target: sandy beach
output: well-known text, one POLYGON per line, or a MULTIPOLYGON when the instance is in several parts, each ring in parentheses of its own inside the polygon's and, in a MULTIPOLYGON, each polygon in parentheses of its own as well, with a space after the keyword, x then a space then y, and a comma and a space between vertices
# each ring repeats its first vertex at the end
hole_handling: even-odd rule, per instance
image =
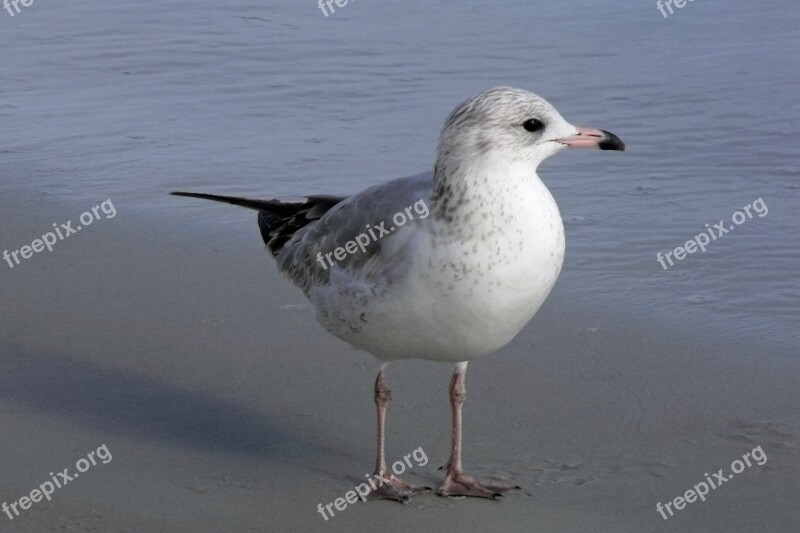
MULTIPOLYGON (((324 332, 315 322, 301 294, 279 277, 260 243, 251 213, 241 213, 227 224, 207 226, 203 235, 167 216, 129 210, 119 201, 115 218, 96 223, 58 250, 3 273, 3 300, 8 310, 2 323, 2 413, 6 472, 0 484, 6 501, 22 495, 104 443, 114 458, 97 466, 3 527, 7 531, 77 530, 140 531, 344 531, 379 522, 389 531, 452 529, 516 530, 523 523, 548 531, 755 531, 767 520, 771 531, 790 531, 800 518, 794 506, 798 485, 798 371, 789 348, 751 342, 731 334, 727 343, 709 340, 702 332, 652 324, 619 311, 574 305, 567 275, 538 316, 509 347, 470 366, 465 424, 466 464, 473 474, 507 480, 526 488, 499 501, 451 500, 424 494, 406 505, 382 501, 353 504, 325 522, 316 507, 341 497, 371 471, 374 427, 371 386, 377 363, 324 332), (664 521, 655 505, 672 499, 759 445, 768 458, 664 521)), ((436 487, 448 452, 449 414, 446 391, 450 365, 413 361, 390 366, 395 399, 390 410, 388 454, 393 461, 421 447, 429 460, 408 478, 436 487)), ((20 197, 14 204, 27 215, 15 232, 49 226, 55 212, 65 219, 83 208, 44 201, 26 205, 20 197)))
MULTIPOLYGON (((0 10, 0 119, 4 133, 0 158, 0 532, 456 531, 786 533, 800 530, 800 314, 797 146, 797 53, 799 39, 794 2, 692 2, 664 18, 653 2, 616 9, 588 0, 568 5, 502 0, 488 4, 353 2, 325 16, 314 3, 109 2, 47 3, 36 0, 13 14, 0 10), (325 332, 301 292, 280 275, 262 243, 253 212, 169 195, 177 190, 292 200, 306 194, 349 194, 391 179, 431 169, 440 125, 458 101, 501 83, 545 96, 572 124, 607 128, 626 142, 628 152, 569 152, 550 159, 537 170, 558 204, 566 229, 566 256, 561 277, 539 313, 506 348, 469 364, 464 421, 464 463, 468 474, 523 486, 500 501, 419 496, 406 505, 384 500, 336 505, 374 469, 376 361, 325 332), (685 250, 719 224, 727 230, 691 254, 685 250), (333 517, 318 512, 333 503, 333 517)), ((388 461, 406 461, 406 480, 438 488, 450 445, 449 364, 410 360, 389 366, 388 461)))

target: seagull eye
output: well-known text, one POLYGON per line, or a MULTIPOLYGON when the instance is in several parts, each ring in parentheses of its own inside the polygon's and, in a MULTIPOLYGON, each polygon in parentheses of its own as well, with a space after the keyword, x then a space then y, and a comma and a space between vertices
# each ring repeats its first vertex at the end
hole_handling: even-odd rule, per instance
POLYGON ((522 125, 525 130, 529 132, 535 132, 539 131, 544 128, 544 124, 540 120, 531 118, 524 121, 522 125))

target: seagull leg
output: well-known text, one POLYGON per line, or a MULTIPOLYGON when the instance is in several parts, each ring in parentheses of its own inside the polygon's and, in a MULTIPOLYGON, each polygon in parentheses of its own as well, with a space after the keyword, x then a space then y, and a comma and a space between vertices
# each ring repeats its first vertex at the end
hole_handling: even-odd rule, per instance
POLYGON ((385 427, 386 409, 391 397, 391 392, 386 383, 384 366, 382 366, 375 381, 375 393, 374 398, 377 408, 377 455, 375 472, 369 482, 377 486, 366 496, 371 499, 389 499, 407 503, 417 492, 432 491, 430 487, 415 485, 410 484, 394 476, 387 467, 385 456, 385 427))
POLYGON ((481 482, 464 474, 462 463, 462 407, 466 397, 465 378, 467 363, 457 363, 449 388, 453 422, 452 429, 452 436, 451 455, 447 464, 442 468, 446 469, 446 478, 437 493, 441 496, 459 497, 470 496, 474 497, 493 498, 502 497, 503 492, 514 489, 522 489, 518 486, 481 482))

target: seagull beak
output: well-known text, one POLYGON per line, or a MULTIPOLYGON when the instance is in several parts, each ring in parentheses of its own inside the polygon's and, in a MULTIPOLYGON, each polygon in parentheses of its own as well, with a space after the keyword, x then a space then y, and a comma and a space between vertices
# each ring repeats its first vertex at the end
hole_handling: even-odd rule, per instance
POLYGON ((555 139, 555 141, 571 147, 586 148, 591 148, 603 150, 610 150, 625 151, 625 144, 614 134, 605 130, 583 127, 578 127, 578 133, 573 136, 555 139))

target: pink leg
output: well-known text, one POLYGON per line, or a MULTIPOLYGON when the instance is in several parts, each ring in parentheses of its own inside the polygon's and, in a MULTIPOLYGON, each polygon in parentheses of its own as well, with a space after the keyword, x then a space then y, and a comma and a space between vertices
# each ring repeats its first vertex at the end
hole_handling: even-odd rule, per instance
POLYGON ((502 497, 502 492, 522 487, 509 485, 484 483, 464 474, 462 463, 462 409, 466 396, 465 379, 466 363, 461 363, 456 366, 449 388, 453 422, 452 431, 451 453, 449 461, 444 467, 447 473, 446 477, 437 494, 444 496, 468 496, 490 498, 502 497))
POLYGON ((406 503, 418 492, 431 491, 431 487, 412 485, 394 476, 387 467, 385 456, 385 426, 386 410, 388 403, 391 399, 391 392, 386 383, 384 370, 382 366, 375 381, 375 401, 377 408, 377 454, 375 471, 372 479, 377 486, 376 490, 371 491, 367 498, 375 498, 390 499, 406 503))

